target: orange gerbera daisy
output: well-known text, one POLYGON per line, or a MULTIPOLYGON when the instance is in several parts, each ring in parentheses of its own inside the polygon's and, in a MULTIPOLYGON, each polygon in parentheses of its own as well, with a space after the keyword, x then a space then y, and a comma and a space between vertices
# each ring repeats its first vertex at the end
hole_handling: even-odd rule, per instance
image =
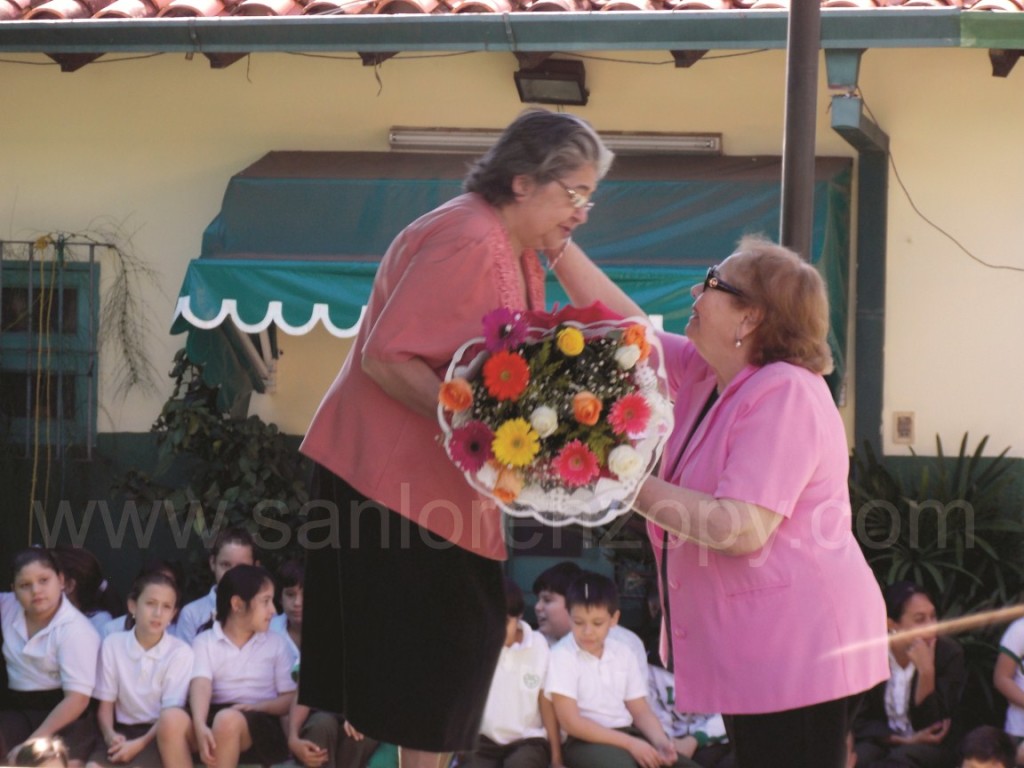
POLYGON ((517 400, 525 390, 529 382, 529 366, 522 356, 510 351, 501 351, 488 358, 483 367, 483 376, 485 385, 489 394, 499 400, 517 400))

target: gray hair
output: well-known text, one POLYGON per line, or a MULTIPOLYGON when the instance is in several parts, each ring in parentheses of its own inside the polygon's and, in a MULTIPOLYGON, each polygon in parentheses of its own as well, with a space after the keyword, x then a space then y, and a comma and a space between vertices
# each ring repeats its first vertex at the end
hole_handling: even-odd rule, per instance
POLYGON ((499 206, 513 201, 515 197, 512 187, 513 177, 521 175, 529 176, 539 184, 545 184, 587 165, 593 165, 600 180, 606 174, 615 156, 606 146, 592 127, 582 119, 566 113, 554 113, 537 107, 524 111, 506 128, 496 143, 472 166, 463 183, 464 191, 478 193, 493 205, 499 206))

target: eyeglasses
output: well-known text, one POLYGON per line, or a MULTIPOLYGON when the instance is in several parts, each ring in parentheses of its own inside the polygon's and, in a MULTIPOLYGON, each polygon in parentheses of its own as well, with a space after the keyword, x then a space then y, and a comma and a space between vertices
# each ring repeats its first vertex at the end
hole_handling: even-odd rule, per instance
POLYGON ((725 292, 741 298, 745 298, 743 291, 719 278, 718 265, 714 265, 709 268, 703 284, 702 292, 711 289, 725 292))
POLYGON ((559 181, 558 183, 565 191, 568 194, 571 204, 575 209, 589 211, 594 207, 595 203, 590 201, 590 196, 582 193, 573 188, 568 187, 559 181))

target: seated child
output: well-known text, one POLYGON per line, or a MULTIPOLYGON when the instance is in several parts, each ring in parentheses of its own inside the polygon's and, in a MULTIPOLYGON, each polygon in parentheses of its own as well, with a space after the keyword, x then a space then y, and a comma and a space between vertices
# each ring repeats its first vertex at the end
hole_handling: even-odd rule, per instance
POLYGON ((307 768, 366 768, 378 745, 378 741, 366 737, 354 729, 341 715, 321 710, 315 710, 299 703, 297 694, 292 703, 289 718, 288 746, 298 762, 307 768))
POLYGON ((103 640, 95 696, 98 701, 97 720, 102 741, 94 749, 88 768, 121 764, 151 768, 162 768, 156 740, 157 723, 163 708, 185 706, 193 659, 192 648, 166 631, 179 606, 177 584, 160 571, 150 571, 137 577, 128 599, 128 611, 133 620, 133 630, 114 633, 103 640))
POLYGON ((730 750, 724 720, 721 714, 684 713, 675 709, 674 691, 675 687, 674 676, 662 667, 648 664, 648 700, 666 733, 671 737, 678 753, 691 758, 701 766, 712 767, 726 765, 730 750))
POLYGON ((678 756, 673 744, 647 702, 647 683, 628 648, 609 634, 619 617, 618 594, 612 581, 601 574, 583 572, 567 589, 565 599, 572 625, 572 631, 551 650, 544 694, 551 698, 559 724, 568 735, 563 751, 564 764, 570 768, 601 768, 605 766, 697 766, 690 759, 678 756))
POLYGON ((241 761, 266 765, 284 761, 289 753, 280 718, 288 712, 297 686, 291 674, 295 659, 282 635, 268 631, 274 614, 274 583, 269 573, 260 566, 238 565, 225 572, 218 585, 216 620, 211 629, 200 634, 193 645, 194 659, 189 695, 190 712, 177 708, 164 709, 158 722, 157 739, 165 768, 192 768, 194 750, 205 765, 218 768, 235 768, 241 761))
MULTIPOLYGON (((313 709, 300 703, 297 690, 291 705, 288 721, 288 746, 295 758, 307 768, 365 768, 379 743, 360 734, 337 713, 313 709)), ((282 564, 278 571, 278 582, 281 589, 282 612, 271 621, 271 629, 285 637, 297 659, 302 645, 302 621, 304 582, 304 565, 298 561, 290 560, 282 564)), ((298 678, 297 668, 292 677, 298 678)))
POLYGON ((10 765, 25 743, 32 740, 60 735, 67 746, 70 760, 83 761, 91 754, 95 733, 94 721, 88 709, 95 682, 100 639, 96 630, 63 594, 64 581, 61 567, 50 550, 30 547, 15 554, 13 561, 12 593, 0 593, 0 616, 3 638, 2 650, 8 676, 7 708, 0 711, 0 758, 10 765))
POLYGON ((53 553, 60 564, 64 575, 65 585, 65 595, 76 608, 90 620, 97 632, 101 632, 104 625, 115 617, 123 615, 124 611, 120 597, 104 577, 98 559, 89 551, 80 547, 59 545, 53 549, 53 553))
POLYGON ((1020 764, 1024 763, 1024 618, 1015 621, 1008 626, 1001 638, 993 675, 993 685, 1006 699, 1008 704, 1005 719, 1004 731, 1021 744, 1016 754, 1016 762, 1020 764))
POLYGON ((1015 750, 1012 738, 1005 732, 993 726, 983 725, 972 729, 964 738, 960 747, 961 760, 960 768, 1014 768, 1015 762, 1015 750))
POLYGON ((270 626, 271 630, 280 634, 286 639, 296 659, 300 655, 301 641, 304 585, 304 565, 296 560, 289 560, 281 564, 277 572, 277 576, 282 612, 273 618, 270 626))
POLYGON ((955 764, 955 747, 958 742, 956 713, 966 681, 966 670, 963 650, 954 639, 937 635, 934 628, 938 621, 934 604, 923 588, 909 581, 901 581, 886 587, 884 594, 890 632, 889 647, 890 679, 867 691, 854 724, 855 746, 859 765, 868 766, 877 761, 893 768, 946 768, 955 764))
MULTIPOLYGON (((532 590, 538 599, 534 607, 540 633, 547 639, 549 646, 553 645, 570 633, 571 623, 566 605, 565 595, 569 585, 585 571, 571 561, 564 561, 547 569, 535 579, 532 590)), ((611 637, 625 643, 631 651, 645 677, 647 673, 647 652, 643 642, 638 635, 625 627, 616 624, 611 631, 611 637)))
MULTIPOLYGON (((180 564, 159 558, 152 558, 145 562, 136 577, 152 572, 158 572, 163 574, 175 584, 180 610, 181 586, 184 580, 180 564)), ((131 613, 126 613, 105 623, 100 630, 101 640, 114 633, 126 631, 133 629, 135 620, 131 613)), ((177 609, 172 618, 169 630, 173 636, 178 614, 177 609)))
POLYGON ((522 593, 515 581, 505 577, 505 591, 507 615, 506 638, 495 670, 484 711, 477 750, 465 755, 458 765, 468 768, 502 768, 507 765, 517 768, 545 768, 562 765, 560 735, 552 704, 543 696, 543 684, 547 669, 549 650, 545 639, 522 620, 525 605, 522 593))
POLYGON ((208 594, 185 605, 181 610, 175 629, 176 636, 191 645, 202 628, 213 619, 217 609, 217 586, 225 573, 233 567, 240 564, 253 565, 257 564, 255 543, 250 533, 242 528, 230 528, 219 533, 214 542, 208 564, 214 576, 214 584, 208 594))

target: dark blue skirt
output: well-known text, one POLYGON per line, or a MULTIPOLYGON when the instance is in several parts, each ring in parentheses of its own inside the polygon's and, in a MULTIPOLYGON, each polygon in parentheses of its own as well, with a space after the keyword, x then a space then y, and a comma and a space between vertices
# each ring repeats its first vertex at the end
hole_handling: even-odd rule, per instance
POLYGON ((300 702, 312 707, 343 714, 356 729, 377 740, 427 752, 447 752, 471 749, 475 744, 493 672, 504 640, 506 615, 501 562, 479 556, 439 538, 394 511, 366 499, 342 479, 317 466, 312 497, 324 503, 321 521, 334 514, 331 527, 310 529, 324 533, 321 540, 310 541, 307 548, 303 616, 303 643, 300 673, 300 702))

